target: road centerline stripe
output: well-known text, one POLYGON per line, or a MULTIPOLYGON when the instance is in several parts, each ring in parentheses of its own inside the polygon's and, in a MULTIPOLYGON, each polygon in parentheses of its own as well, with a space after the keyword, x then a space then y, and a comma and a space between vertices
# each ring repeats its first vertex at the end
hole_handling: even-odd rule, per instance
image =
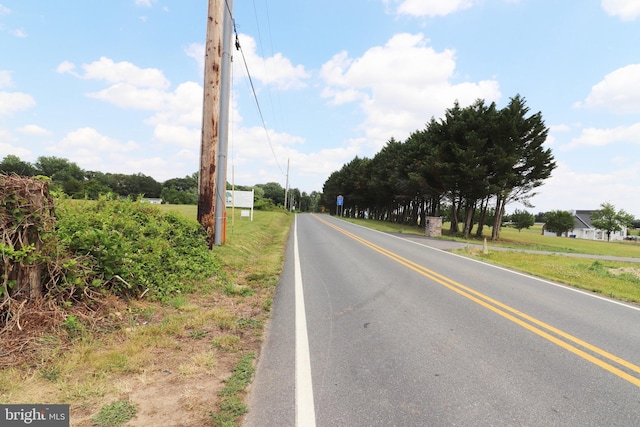
POLYGON ((561 337, 628 369, 640 373, 640 367, 563 331, 468 287, 377 245, 314 215, 320 221, 351 238, 381 254, 442 285, 476 303, 563 348, 633 384, 640 387, 640 379, 588 353, 557 337, 561 337))

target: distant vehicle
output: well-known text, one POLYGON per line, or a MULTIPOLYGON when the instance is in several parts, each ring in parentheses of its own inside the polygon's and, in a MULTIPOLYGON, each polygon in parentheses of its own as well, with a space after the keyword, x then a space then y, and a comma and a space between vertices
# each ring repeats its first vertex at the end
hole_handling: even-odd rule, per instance
POLYGON ((626 236, 625 235, 624 240, 636 241, 640 240, 639 236, 626 236))

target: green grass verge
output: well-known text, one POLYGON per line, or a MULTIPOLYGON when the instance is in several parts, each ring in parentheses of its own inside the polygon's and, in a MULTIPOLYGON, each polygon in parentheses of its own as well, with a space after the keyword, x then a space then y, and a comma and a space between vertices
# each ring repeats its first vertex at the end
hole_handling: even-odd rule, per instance
POLYGON ((607 297, 629 302, 640 303, 640 263, 633 263, 583 258, 575 258, 562 255, 546 255, 507 251, 491 251, 487 254, 483 254, 480 250, 461 249, 453 252, 490 263, 519 271, 542 278, 600 294, 607 297))

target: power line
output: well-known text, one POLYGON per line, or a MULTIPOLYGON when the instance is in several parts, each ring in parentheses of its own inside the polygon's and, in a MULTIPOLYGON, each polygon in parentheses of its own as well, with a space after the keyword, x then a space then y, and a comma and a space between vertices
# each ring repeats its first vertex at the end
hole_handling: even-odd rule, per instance
MULTIPOLYGON (((233 25, 233 30, 236 38, 235 43, 236 50, 240 51, 243 61, 248 78, 250 83, 251 89, 262 124, 268 142, 275 161, 281 173, 286 176, 286 174, 280 164, 277 157, 272 143, 269 134, 261 107, 258 99, 257 94, 254 83, 249 70, 248 64, 239 40, 239 36, 237 30, 236 24, 234 19, 232 19, 233 25)), ((231 13, 230 9, 228 13, 231 13)), ((228 3, 227 6, 228 9, 228 3)))

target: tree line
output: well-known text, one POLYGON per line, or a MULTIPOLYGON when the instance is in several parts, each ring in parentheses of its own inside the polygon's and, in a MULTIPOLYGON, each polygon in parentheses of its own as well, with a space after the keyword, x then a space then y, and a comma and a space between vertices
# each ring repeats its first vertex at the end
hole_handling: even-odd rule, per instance
POLYGON ((540 112, 531 115, 524 98, 518 95, 511 98, 506 108, 498 109, 495 103, 487 105, 483 99, 463 108, 456 102, 452 108, 447 109, 444 118, 437 120, 432 118, 422 130, 415 131, 403 142, 391 138, 372 159, 357 157, 329 176, 323 187, 323 203, 332 212, 336 212, 337 196, 343 195, 342 214, 353 217, 365 217, 413 225, 424 224, 427 216, 446 216, 450 223, 450 233, 461 233, 468 238, 476 225, 476 235, 482 236, 484 226, 492 227, 492 239, 498 239, 506 205, 517 201, 528 207, 536 189, 549 177, 556 166, 551 150, 542 147, 549 133, 540 112))
MULTIPOLYGON (((7 155, 0 163, 0 174, 16 174, 22 176, 45 176, 50 178, 50 189, 64 194, 72 198, 95 200, 101 195, 112 193, 122 197, 135 199, 139 197, 162 199, 162 203, 177 204, 198 204, 198 172, 181 178, 174 178, 161 182, 141 173, 133 174, 118 174, 84 170, 75 163, 65 158, 42 156, 33 164, 22 160, 16 155, 7 155)), ((235 190, 248 191, 254 188, 254 209, 273 209, 285 207, 285 190, 279 183, 271 182, 264 184, 257 184, 253 187, 243 186, 236 186, 235 190)), ((321 194, 315 191, 310 194, 291 188, 288 193, 287 208, 305 212, 310 211, 315 212, 319 210, 321 194)), ((227 182, 227 189, 231 189, 231 185, 227 182)))

